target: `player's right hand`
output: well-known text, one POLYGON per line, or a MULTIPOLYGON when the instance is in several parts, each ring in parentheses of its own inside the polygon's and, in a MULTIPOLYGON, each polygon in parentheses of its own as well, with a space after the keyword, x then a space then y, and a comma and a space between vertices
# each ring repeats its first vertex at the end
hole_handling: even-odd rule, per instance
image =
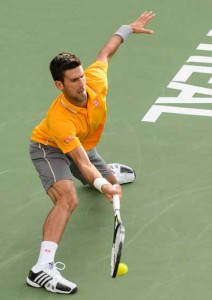
POLYGON ((120 185, 118 184, 113 185, 109 184, 104 184, 101 189, 104 194, 111 203, 113 202, 113 195, 118 194, 120 199, 120 203, 122 199, 122 190, 120 185))

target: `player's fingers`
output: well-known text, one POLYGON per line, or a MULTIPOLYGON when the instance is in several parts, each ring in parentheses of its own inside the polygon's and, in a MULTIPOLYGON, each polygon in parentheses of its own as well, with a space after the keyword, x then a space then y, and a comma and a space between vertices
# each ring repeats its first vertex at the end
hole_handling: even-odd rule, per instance
POLYGON ((104 194, 112 204, 113 200, 113 197, 114 195, 118 195, 120 199, 121 202, 122 196, 121 189, 120 185, 117 184, 117 186, 115 188, 109 184, 104 184, 102 187, 102 191, 104 194))
POLYGON ((122 195, 121 186, 118 184, 114 184, 113 187, 113 195, 114 195, 118 194, 121 202, 122 198, 122 195))
POLYGON ((121 186, 118 184, 114 184, 113 187, 114 194, 116 194, 118 191, 118 193, 121 192, 121 186))
POLYGON ((140 20, 142 18, 147 14, 147 11, 146 11, 140 15, 138 19, 140 20))
POLYGON ((155 14, 151 12, 147 14, 141 19, 140 18, 140 22, 143 23, 144 27, 153 17, 154 19, 155 14))
POLYGON ((146 17, 146 21, 148 21, 152 19, 155 15, 155 13, 150 12, 146 17))
POLYGON ((154 14, 152 11, 146 11, 142 14, 141 15, 139 18, 139 20, 143 20, 144 21, 149 18, 152 18, 154 14))
POLYGON ((146 29, 142 29, 142 33, 147 34, 152 34, 153 32, 153 30, 146 29))

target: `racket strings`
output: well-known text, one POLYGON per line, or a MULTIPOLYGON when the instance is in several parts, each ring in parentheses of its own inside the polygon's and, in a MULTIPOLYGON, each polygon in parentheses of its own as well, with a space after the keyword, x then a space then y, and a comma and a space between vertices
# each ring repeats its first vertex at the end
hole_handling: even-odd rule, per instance
POLYGON ((115 222, 114 235, 112 251, 111 260, 111 274, 113 278, 115 278, 117 273, 118 267, 120 261, 122 249, 123 241, 124 243, 125 233, 125 229, 123 225, 119 223, 115 222))
POLYGON ((116 229, 116 235, 114 243, 114 259, 116 263, 117 257, 119 250, 121 239, 121 229, 120 224, 119 224, 116 229))

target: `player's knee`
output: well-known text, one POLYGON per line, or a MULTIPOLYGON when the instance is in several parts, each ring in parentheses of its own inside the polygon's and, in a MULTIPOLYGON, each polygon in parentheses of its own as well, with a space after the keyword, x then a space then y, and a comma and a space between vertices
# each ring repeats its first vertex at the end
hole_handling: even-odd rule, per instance
POLYGON ((71 210, 73 210, 78 206, 79 202, 78 198, 74 197, 76 198, 72 199, 71 203, 70 207, 71 205, 71 210))
POLYGON ((79 202, 77 197, 69 194, 66 194, 61 197, 60 205, 62 205, 63 209, 64 209, 69 212, 71 213, 75 208, 76 210, 76 208, 78 204, 78 202, 79 202))
POLYGON ((67 212, 70 213, 77 207, 79 201, 78 200, 76 193, 72 193, 69 189, 65 190, 61 191, 63 192, 57 193, 57 194, 55 198, 55 205, 60 206, 60 207, 62 210, 67 212))
POLYGON ((54 200, 55 205, 58 205, 64 210, 71 213, 77 206, 78 204, 78 200, 76 191, 74 186, 72 182, 70 181, 61 181, 57 183, 48 191, 49 196, 54 200))

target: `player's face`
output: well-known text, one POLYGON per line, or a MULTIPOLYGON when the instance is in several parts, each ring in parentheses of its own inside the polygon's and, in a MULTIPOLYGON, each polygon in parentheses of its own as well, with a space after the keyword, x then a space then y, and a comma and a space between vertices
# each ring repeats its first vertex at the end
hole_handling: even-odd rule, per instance
POLYGON ((62 84, 60 81, 61 86, 60 89, 64 94, 68 100, 72 103, 76 105, 80 105, 81 106, 87 99, 86 85, 84 71, 82 67, 83 66, 80 66, 73 69, 65 71, 64 74, 64 80, 62 84))

